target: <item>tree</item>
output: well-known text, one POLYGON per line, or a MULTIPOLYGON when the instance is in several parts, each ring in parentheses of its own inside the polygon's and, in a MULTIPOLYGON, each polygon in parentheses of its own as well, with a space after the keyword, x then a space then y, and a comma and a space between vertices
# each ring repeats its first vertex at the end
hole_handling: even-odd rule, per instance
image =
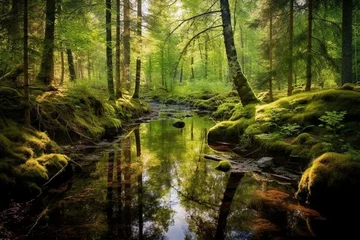
POLYGON ((313 11, 313 0, 308 0, 308 27, 307 46, 307 55, 306 74, 306 91, 310 91, 311 87, 312 79, 312 31, 313 11))
MULTIPOLYGON (((28 0, 24 0, 24 7, 23 26, 24 39, 23 46, 23 51, 24 71, 24 80, 25 94, 24 94, 27 101, 29 101, 29 80, 28 67, 29 63, 28 54, 28 0)), ((25 122, 29 127, 31 123, 30 114, 30 107, 27 107, 25 111, 25 122)))
POLYGON ((352 81, 352 0, 343 0, 342 3, 343 3, 342 14, 342 77, 341 75, 342 80, 342 84, 349 83, 353 82, 352 81))
POLYGON ((123 62, 124 66, 123 67, 123 80, 122 82, 126 84, 129 91, 130 87, 130 1, 128 0, 124 0, 123 5, 124 3, 123 11, 124 9, 124 21, 123 42, 123 53, 124 57, 123 62))
POLYGON ((54 79, 54 51, 55 29, 55 16, 56 4, 56 0, 46 0, 46 15, 45 30, 45 34, 43 46, 43 50, 41 64, 40 71, 37 77, 37 81, 42 84, 51 85, 54 79))
POLYGON ((67 55, 68 63, 70 79, 72 81, 76 81, 76 75, 74 63, 72 51, 70 48, 68 48, 66 49, 67 55))
POLYGON ((287 94, 288 96, 292 95, 293 86, 293 47, 294 29, 294 0, 290 0, 290 10, 289 29, 289 60, 288 79, 288 89, 287 94))
POLYGON ((137 0, 137 30, 138 44, 137 48, 138 52, 138 54, 136 62, 136 73, 135 90, 133 96, 133 98, 139 98, 140 83, 141 71, 141 61, 142 41, 142 2, 141 0, 137 0))
POLYGON ((109 97, 112 101, 113 100, 115 96, 114 92, 113 73, 112 53, 112 48, 111 21, 111 0, 106 0, 106 53, 107 73, 107 77, 108 89, 109 97))
POLYGON ((270 101, 273 101, 273 18, 271 10, 269 12, 270 17, 269 26, 269 77, 268 75, 269 81, 269 93, 270 101))
POLYGON ((241 69, 239 62, 238 62, 236 50, 234 42, 233 33, 231 25, 231 17, 230 13, 228 0, 220 0, 221 8, 221 16, 223 24, 223 31, 224 41, 228 63, 229 70, 235 86, 240 98, 242 104, 245 106, 251 103, 255 103, 259 101, 256 97, 241 69))
POLYGON ((120 31, 121 25, 120 10, 121 12, 120 4, 120 0, 116 0, 116 52, 115 59, 116 57, 115 71, 116 75, 115 82, 115 92, 116 98, 121 98, 122 96, 121 85, 120 62, 120 51, 121 35, 120 31))

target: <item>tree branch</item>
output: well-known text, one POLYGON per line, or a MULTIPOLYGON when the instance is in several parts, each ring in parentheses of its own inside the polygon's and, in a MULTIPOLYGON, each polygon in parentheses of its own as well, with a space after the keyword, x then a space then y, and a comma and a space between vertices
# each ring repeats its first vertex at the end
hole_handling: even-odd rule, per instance
POLYGON ((165 43, 171 35, 186 22, 209 14, 218 13, 222 12, 219 10, 213 10, 215 11, 208 11, 191 17, 183 20, 178 20, 182 22, 176 26, 168 35, 164 41, 165 43))
POLYGON ((223 25, 215 25, 217 26, 212 26, 205 29, 199 32, 192 37, 187 43, 183 49, 180 54, 180 56, 177 62, 176 66, 174 70, 174 78, 175 78, 178 66, 180 62, 183 55, 186 51, 191 42, 197 38, 202 34, 208 31, 219 27, 223 27, 223 25))

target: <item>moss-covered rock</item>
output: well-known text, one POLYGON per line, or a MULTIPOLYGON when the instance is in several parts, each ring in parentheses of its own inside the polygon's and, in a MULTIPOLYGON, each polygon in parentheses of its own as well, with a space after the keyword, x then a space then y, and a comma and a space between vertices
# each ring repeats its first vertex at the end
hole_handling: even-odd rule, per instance
POLYGON ((360 186, 360 162, 353 160, 347 155, 329 152, 322 155, 312 162, 311 166, 303 173, 296 195, 298 199, 309 202, 313 206, 324 212, 327 215, 339 214, 343 213, 347 215, 347 211, 360 211, 359 203, 360 197, 357 191, 360 186))
POLYGON ((294 144, 305 145, 313 145, 317 143, 317 142, 311 134, 307 133, 302 133, 300 134, 296 137, 292 143, 294 144))
POLYGON ((216 169, 221 171, 226 172, 230 170, 231 168, 231 163, 227 160, 221 160, 216 167, 216 169))
POLYGON ((210 115, 216 119, 228 119, 232 116, 233 112, 234 109, 236 104, 234 103, 224 103, 220 105, 215 112, 214 112, 210 115))

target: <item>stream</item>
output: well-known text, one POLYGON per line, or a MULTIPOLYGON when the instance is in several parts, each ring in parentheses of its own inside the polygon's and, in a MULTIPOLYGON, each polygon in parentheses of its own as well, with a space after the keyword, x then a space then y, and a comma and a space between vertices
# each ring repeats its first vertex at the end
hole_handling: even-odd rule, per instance
POLYGON ((123 135, 99 148, 90 149, 85 153, 81 162, 83 169, 81 173, 75 175, 67 184, 67 191, 52 191, 28 216, 17 223, 18 234, 29 239, 178 239, 290 239, 314 239, 326 227, 326 220, 315 211, 299 205, 294 197, 294 185, 281 183, 255 172, 230 172, 226 173, 216 170, 217 162, 204 158, 204 154, 211 154, 231 156, 231 152, 218 152, 210 148, 206 141, 207 132, 215 123, 206 116, 202 116, 185 108, 177 109, 160 109, 158 116, 147 122, 132 126, 127 134, 123 135), (185 128, 173 128, 174 118, 178 118, 185 122, 185 128))

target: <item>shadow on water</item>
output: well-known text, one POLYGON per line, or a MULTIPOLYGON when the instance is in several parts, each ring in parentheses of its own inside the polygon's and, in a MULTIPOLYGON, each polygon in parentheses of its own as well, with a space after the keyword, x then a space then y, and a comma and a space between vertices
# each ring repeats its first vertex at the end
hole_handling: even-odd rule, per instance
MULTIPOLYGON (((184 119, 185 127, 181 129, 171 127, 174 120, 168 119, 156 120, 136 127, 125 136, 115 143, 113 147, 100 150, 84 158, 84 172, 77 177, 70 190, 60 195, 46 204, 47 211, 32 230, 29 239, 233 239, 273 239, 277 237, 299 239, 315 238, 317 233, 310 227, 315 221, 319 227, 325 220, 316 212, 299 205, 293 200, 294 189, 290 186, 280 184, 255 173, 225 173, 215 170, 216 162, 204 159, 203 154, 222 154, 209 148, 206 141, 207 131, 214 123, 203 117, 196 116, 184 119)), ((39 215, 33 215, 28 222, 35 222, 39 215)))

